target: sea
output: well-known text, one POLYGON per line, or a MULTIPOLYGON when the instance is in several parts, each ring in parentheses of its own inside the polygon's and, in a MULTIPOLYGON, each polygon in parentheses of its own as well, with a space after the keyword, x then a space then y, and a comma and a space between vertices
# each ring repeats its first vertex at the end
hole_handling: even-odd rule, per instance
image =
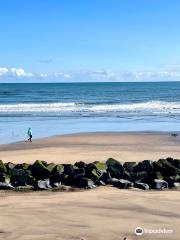
POLYGON ((158 131, 162 132, 169 131, 173 132, 180 131, 180 82, 125 82, 121 83, 8 83, 0 83, 0 144, 27 140, 27 129, 31 126, 34 139, 55 135, 90 132, 109 132, 117 131, 121 132, 136 131, 158 131))

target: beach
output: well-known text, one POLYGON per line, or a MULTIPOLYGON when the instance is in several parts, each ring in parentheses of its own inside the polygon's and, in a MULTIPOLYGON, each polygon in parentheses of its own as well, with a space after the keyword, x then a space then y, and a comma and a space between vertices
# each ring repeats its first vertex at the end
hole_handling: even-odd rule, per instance
POLYGON ((105 161, 109 158, 112 157, 122 162, 130 161, 153 160, 157 160, 160 158, 164 158, 168 157, 179 158, 180 154, 180 135, 176 137, 171 136, 171 132, 164 133, 152 132, 133 132, 131 133, 105 132, 103 133, 93 133, 73 134, 57 136, 34 140, 32 143, 22 142, 0 145, 0 158, 5 162, 10 162, 20 163, 24 162, 31 163, 38 159, 39 160, 44 160, 49 162, 62 163, 74 163, 77 161, 93 162, 91 161, 105 161))
MULTIPOLYGON (((43 239, 92 240, 100 240, 105 239, 109 240, 132 239, 179 239, 180 232, 179 228, 180 220, 180 216, 178 210, 180 206, 180 192, 177 190, 155 191, 145 191, 134 189, 124 190, 109 187, 100 187, 91 190, 70 192, 33 192, 25 193, 5 192, 1 191, 0 196, 0 206, 1 210, 0 219, 0 239, 37 240, 43 239), (145 233, 141 236, 136 236, 134 233, 135 228, 140 226, 145 229, 163 229, 170 230, 171 233, 162 234, 154 233, 145 233)), ((33 143, 19 142, 0 146, 0 158, 5 162, 10 161, 16 163, 26 162, 31 163, 38 159, 58 163, 74 163, 82 160, 86 162, 101 161, 106 161, 108 157, 113 157, 122 162, 129 161, 140 161, 146 159, 154 160, 171 156, 177 159, 180 155, 180 136, 174 137, 170 133, 146 132, 119 133, 115 132, 107 133, 103 133, 92 133, 76 134, 57 136, 34 140, 33 143)))

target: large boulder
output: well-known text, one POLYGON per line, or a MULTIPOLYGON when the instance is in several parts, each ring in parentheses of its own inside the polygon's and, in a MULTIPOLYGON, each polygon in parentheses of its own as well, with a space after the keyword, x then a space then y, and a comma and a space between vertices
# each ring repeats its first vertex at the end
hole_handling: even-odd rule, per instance
POLYGON ((10 180, 13 186, 20 186, 33 185, 35 181, 34 177, 31 175, 31 171, 29 170, 25 170, 21 169, 14 167, 16 168, 10 169, 9 168, 10 180))
POLYGON ((37 159, 33 165, 31 165, 30 169, 34 178, 38 179, 36 180, 41 180, 49 178, 49 177, 51 173, 49 169, 48 170, 46 162, 38 160, 37 159))
POLYGON ((91 189, 96 187, 96 186, 92 180, 88 178, 84 177, 84 175, 81 174, 77 175, 74 179, 74 185, 80 188, 84 188, 91 189))
POLYGON ((118 188, 125 189, 130 188, 134 186, 134 184, 128 180, 122 179, 120 179, 112 178, 111 183, 112 185, 118 188))
POLYGON ((153 170, 153 162, 149 160, 145 160, 141 162, 140 162, 134 167, 134 171, 137 172, 143 172, 144 171, 149 172, 153 170))
POLYGON ((24 171, 28 170, 28 169, 30 165, 26 163, 21 163, 23 164, 16 164, 14 167, 14 168, 19 169, 23 169, 24 171))
POLYGON ((6 173, 7 171, 7 169, 5 165, 2 161, 1 159, 0 161, 0 173, 6 173))
POLYGON ((177 182, 178 183, 179 182, 180 184, 180 175, 174 175, 176 176, 171 176, 164 179, 165 180, 167 181, 170 188, 173 187, 174 187, 174 183, 177 182))
POLYGON ((105 174, 104 176, 102 175, 107 173, 106 171, 107 167, 105 163, 95 162, 93 163, 91 163, 86 166, 86 170, 85 168, 87 178, 90 178, 93 182, 97 183, 100 179, 101 181, 101 178, 105 178, 105 174))
POLYGON ((10 176, 8 174, 4 173, 0 173, 0 182, 9 183, 10 183, 10 176))
POLYGON ((137 165, 137 163, 135 162, 126 162, 123 164, 123 168, 127 171, 130 172, 130 173, 134 171, 134 169, 137 165))
POLYGON ((112 158, 109 158, 106 162, 107 167, 107 171, 110 173, 111 177, 115 178, 119 178, 123 177, 124 171, 124 169, 121 163, 118 161, 112 158))
POLYGON ((64 173, 70 176, 74 176, 78 174, 85 174, 85 169, 83 168, 78 168, 77 166, 70 164, 63 164, 64 168, 64 173))
POLYGON ((52 174, 60 174, 64 173, 64 166, 61 164, 59 164, 55 166, 52 170, 52 174))
POLYGON ((174 166, 179 169, 180 169, 180 160, 178 159, 167 158, 166 160, 172 164, 174 166))
POLYGON ((53 170, 56 166, 56 164, 52 163, 48 164, 47 164, 46 168, 48 169, 50 173, 54 171, 53 170))
POLYGON ((74 164, 74 165, 79 168, 86 168, 87 164, 85 162, 81 161, 77 162, 74 164))
POLYGON ((5 164, 7 171, 8 175, 9 174, 9 170, 13 169, 13 167, 14 169, 16 165, 14 163, 8 162, 9 163, 5 163, 5 164))
POLYGON ((160 159, 156 162, 153 162, 153 169, 154 171, 158 171, 162 173, 162 174, 165 178, 169 176, 178 175, 180 175, 180 169, 177 168, 170 163, 171 162, 166 159, 160 159))

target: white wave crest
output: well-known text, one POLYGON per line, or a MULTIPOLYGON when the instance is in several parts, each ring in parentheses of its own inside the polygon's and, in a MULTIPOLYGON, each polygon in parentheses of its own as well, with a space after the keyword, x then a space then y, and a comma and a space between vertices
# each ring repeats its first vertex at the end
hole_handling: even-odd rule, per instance
POLYGON ((38 104, 40 103, 14 104, 1 104, 0 107, 0 113, 5 112, 3 113, 11 112, 15 113, 26 112, 53 112, 57 113, 64 112, 104 112, 102 113, 111 112, 127 112, 131 113, 136 112, 162 113, 180 113, 180 102, 169 102, 155 101, 152 101, 148 102, 141 103, 125 104, 96 104, 96 105, 69 103, 44 103, 38 104))

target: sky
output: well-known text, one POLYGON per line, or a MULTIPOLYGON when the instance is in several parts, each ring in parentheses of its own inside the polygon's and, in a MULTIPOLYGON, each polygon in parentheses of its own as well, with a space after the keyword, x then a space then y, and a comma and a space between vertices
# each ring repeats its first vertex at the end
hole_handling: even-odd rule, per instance
POLYGON ((180 21, 180 0, 174 0, 75 0, 0 0, 0 82, 51 82, 61 81, 66 82, 99 81, 180 81, 180 33, 179 29, 180 21))

